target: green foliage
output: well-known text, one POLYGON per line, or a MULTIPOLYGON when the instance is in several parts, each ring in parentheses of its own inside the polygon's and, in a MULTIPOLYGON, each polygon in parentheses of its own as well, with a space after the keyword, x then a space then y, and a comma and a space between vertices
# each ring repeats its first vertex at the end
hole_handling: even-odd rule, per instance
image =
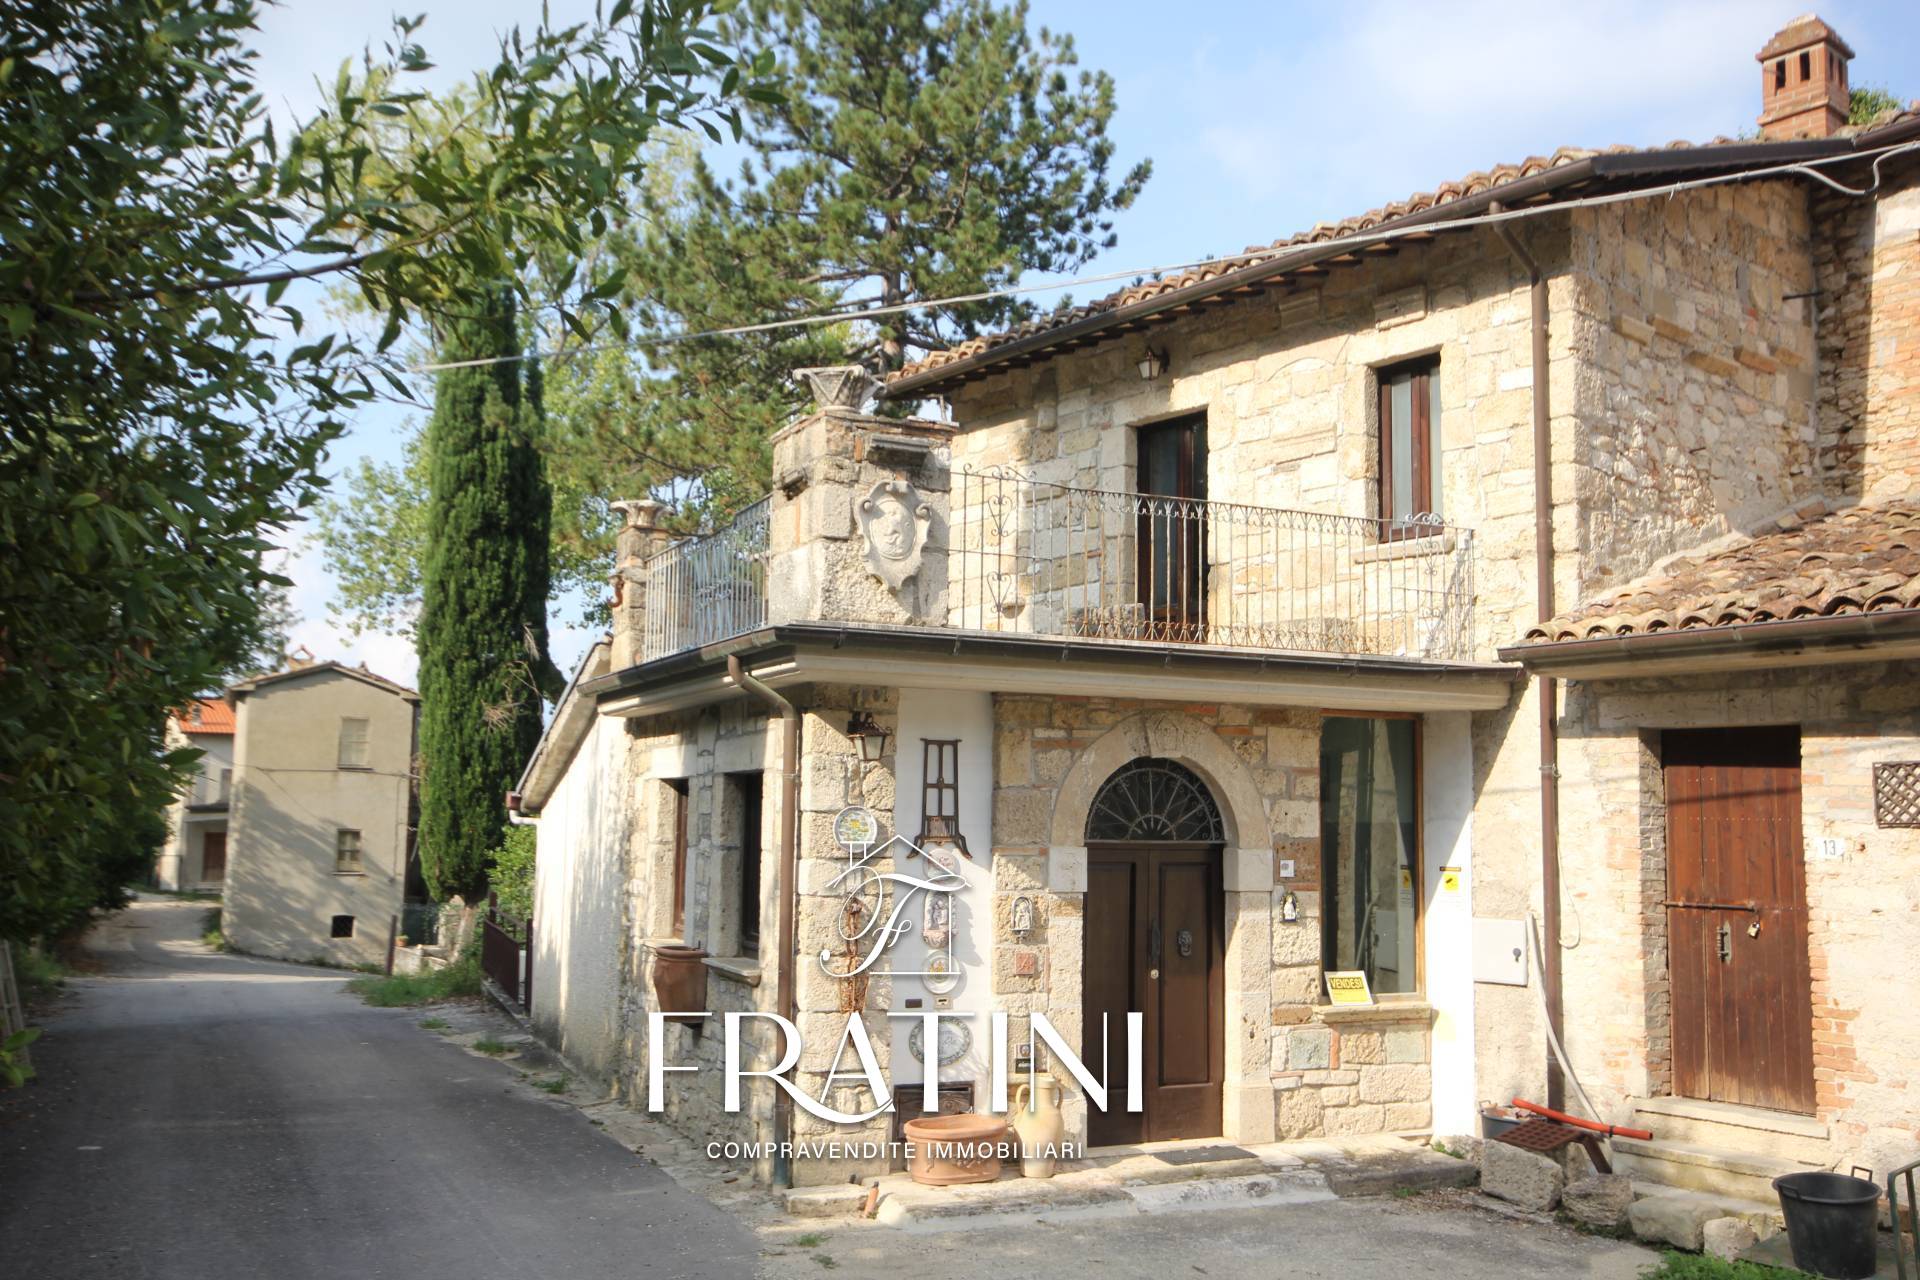
POLYGON ((1881 86, 1861 86, 1852 89, 1850 94, 1848 124, 1853 125, 1864 125, 1869 123, 1883 112, 1891 110, 1896 111, 1905 109, 1906 101, 1881 86))
POLYGON ((1746 1261, 1728 1261, 1709 1255, 1684 1253, 1670 1250, 1663 1253, 1659 1261, 1642 1269, 1640 1273, 1642 1280, 1790 1280, 1805 1273, 1790 1269, 1774 1267, 1746 1261))
MULTIPOLYGON (((539 449, 541 386, 537 362, 515 361, 442 372, 428 435, 430 522, 422 569, 422 608, 416 643, 419 655, 421 786, 420 846, 425 877, 434 896, 476 899, 486 891, 488 863, 505 827, 504 798, 538 741, 542 723, 541 695, 561 683, 548 658, 546 625, 550 499, 539 449)), ((447 326, 441 350, 450 361, 520 354, 511 300, 496 293, 488 314, 447 326)))
POLYGON ((569 1090, 571 1081, 568 1076, 562 1075, 543 1081, 531 1082, 534 1088, 556 1096, 565 1093, 569 1090))
POLYGON ((37 1073, 30 1064, 27 1047, 41 1036, 42 1028, 28 1027, 16 1031, 0 1040, 0 1079, 11 1087, 19 1087, 35 1077, 37 1073))
MULTIPOLYGON (((765 290, 768 276, 826 288, 843 304, 894 304, 914 298, 952 297, 1016 282, 1023 271, 1069 272, 1114 243, 1109 214, 1129 206, 1151 173, 1146 163, 1110 180, 1113 146, 1105 133, 1116 105, 1110 76, 1078 70, 1072 37, 1028 28, 1026 5, 979 0, 751 0, 750 26, 736 19, 729 30, 782 50, 778 66, 791 88, 778 102, 750 102, 747 135, 755 160, 722 185, 702 166, 697 175, 693 245, 710 233, 731 251, 727 257, 702 253, 716 288, 765 290)), ((899 368, 912 348, 935 350, 1026 314, 1022 303, 998 298, 876 318, 857 352, 886 368, 899 368)))
MULTIPOLYGON (((145 815, 159 815, 187 778, 191 753, 162 751, 158 729, 168 711, 215 684, 263 643, 268 586, 285 586, 264 558, 316 497, 319 459, 348 412, 401 381, 381 356, 415 316, 458 309, 476 278, 517 290, 539 259, 573 255, 605 229, 609 196, 640 179, 654 129, 691 121, 715 134, 737 122, 721 95, 765 94, 765 58, 744 65, 701 29, 714 0, 616 0, 603 24, 511 31, 467 91, 478 147, 444 147, 403 127, 419 98, 410 83, 430 67, 414 20, 401 20, 384 48, 367 51, 358 81, 344 66, 330 105, 295 131, 275 130, 253 80, 256 0, 74 0, 10 8, 0 28, 0 546, 0 835, 0 937, 43 936, 78 926, 90 911, 116 905, 146 842, 126 834, 145 815), (374 352, 335 332, 313 332, 285 292, 296 280, 343 279, 387 321, 374 352)), ((544 295, 565 327, 583 332, 623 286, 616 264, 586 264, 544 295)))
POLYGON ((536 827, 510 825, 505 828, 501 842, 490 854, 489 889, 496 896, 503 912, 524 919, 532 917, 537 840, 536 827))
MULTIPOLYGON (((622 302, 642 332, 702 332, 831 310, 972 293, 1015 282, 1024 270, 1071 271, 1114 242, 1108 215, 1131 204, 1149 176, 1149 165, 1112 175, 1113 83, 1103 74, 1079 71, 1071 38, 1028 29, 1026 6, 968 0, 757 0, 726 20, 728 37, 780 49, 781 95, 751 94, 745 128, 752 159, 729 181, 691 151, 669 152, 626 195, 640 216, 612 222, 581 260, 616 264, 625 281, 622 302)), ((793 368, 861 361, 884 367, 1029 315, 1021 302, 999 299, 826 326, 761 331, 627 348, 609 344, 551 364, 546 448, 554 499, 553 566, 556 586, 589 589, 590 623, 601 624, 614 530, 607 499, 648 495, 669 502, 678 530, 709 528, 770 489, 770 435, 807 403, 793 368)), ((337 608, 354 625, 393 630, 407 626, 416 592, 425 474, 410 465, 356 474, 352 499, 327 514, 328 562, 343 584, 337 608)), ((546 259, 539 280, 565 279, 567 266, 546 259)))
POLYGON ((452 999, 478 996, 482 993, 480 968, 477 948, 469 948, 446 967, 414 973, 354 978, 347 983, 348 990, 360 995, 367 1004, 379 1007, 398 1007, 424 1005, 452 999))
MULTIPOLYGON (((16 983, 22 1000, 31 1002, 55 994, 63 985, 70 972, 56 957, 37 947, 22 945, 13 945, 12 957, 16 983)), ((9 945, 0 941, 0 946, 9 945)))
POLYGON ((437 1031, 447 1029, 450 1025, 446 1019, 435 1017, 431 1017, 420 1020, 417 1024, 420 1028, 437 1031))
POLYGON ((504 1042, 492 1036, 485 1036, 476 1040, 471 1047, 478 1052, 490 1056, 501 1056, 511 1052, 511 1046, 504 1042))
POLYGON ((206 912, 203 918, 201 938, 202 944, 215 951, 226 952, 232 950, 224 936, 223 927, 223 908, 215 908, 206 912))

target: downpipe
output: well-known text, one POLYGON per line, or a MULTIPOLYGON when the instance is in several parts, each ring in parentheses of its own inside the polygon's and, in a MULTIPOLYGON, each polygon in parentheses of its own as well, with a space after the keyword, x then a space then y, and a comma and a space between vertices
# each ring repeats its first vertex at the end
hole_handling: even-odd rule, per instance
MULTIPOLYGON (((1540 777, 1542 910, 1545 940, 1540 961, 1548 1040, 1554 1048, 1546 1063, 1548 1106, 1559 1110, 1565 1103, 1565 1077, 1557 1050, 1563 1030, 1561 958, 1561 899, 1559 841, 1559 780, 1557 728, 1557 680, 1548 676, 1536 676, 1540 777)), ((1537 260, 1506 223, 1494 223, 1494 231, 1527 272, 1530 281, 1533 473, 1537 611, 1540 623, 1548 622, 1555 612, 1552 516, 1548 282, 1537 260)), ((1507 211, 1497 200, 1489 207, 1492 213, 1507 211)))
MULTIPOLYGON (((782 725, 780 770, 782 782, 779 835, 779 928, 776 958, 776 1010, 791 1024, 797 1024, 795 955, 797 942, 797 813, 799 794, 800 711, 790 700, 746 672, 737 654, 727 656, 727 673, 735 685, 757 696, 780 714, 782 725)), ((775 1149, 771 1183, 777 1190, 792 1186, 791 1147, 793 1131, 792 1099, 786 1089, 775 1089, 775 1149)))

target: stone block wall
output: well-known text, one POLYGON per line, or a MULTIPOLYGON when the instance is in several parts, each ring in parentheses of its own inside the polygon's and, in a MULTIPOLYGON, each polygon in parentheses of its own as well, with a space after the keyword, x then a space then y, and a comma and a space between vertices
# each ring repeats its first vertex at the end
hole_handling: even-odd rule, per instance
MULTIPOLYGON (((995 700, 994 868, 996 897, 995 992, 997 1006, 1008 1010, 1012 1040, 1024 1044, 1032 1013, 1041 1012, 1075 1045, 1081 1044, 1087 807, 1102 781, 1137 756, 1178 759, 1210 783, 1229 831, 1222 872, 1226 898, 1226 1136, 1242 1141, 1425 1128, 1430 1122, 1429 1009, 1388 1007, 1342 1018, 1321 1008, 1319 861, 1319 712, 1310 709, 1167 703, 1125 699, 998 695, 995 700), (1018 938, 1009 931, 1012 901, 1025 894, 1035 900, 1035 934, 1018 938), (1281 903, 1288 892, 1295 894, 1299 920, 1284 922, 1281 903), (1294 879, 1276 877, 1281 861, 1294 862, 1294 879)), ((1061 1071, 1070 1132, 1085 1134, 1085 1102, 1061 1071)))
POLYGON ((1873 202, 1823 191, 1814 201, 1820 379, 1818 427, 1818 463, 1835 497, 1871 500, 1920 496, 1920 166, 1901 158, 1886 166, 1884 193, 1873 202))
POLYGON ((1670 1014, 1665 959, 1665 814, 1657 747, 1661 728, 1796 724, 1802 728, 1802 824, 1805 841, 1817 1116, 1830 1124, 1830 1158, 1837 1167, 1866 1164, 1881 1172, 1920 1156, 1920 1080, 1912 1065, 1920 1060, 1920 971, 1910 961, 1920 950, 1920 829, 1879 827, 1874 816, 1872 765, 1877 761, 1920 760, 1920 664, 1907 663, 1601 682, 1576 686, 1566 699, 1561 752, 1565 829, 1594 837, 1563 841, 1567 948, 1563 955, 1569 1053, 1584 1085, 1602 1110, 1623 1115, 1628 1098, 1662 1094, 1671 1088, 1670 1014))
MULTIPOLYGON (((1474 532, 1478 651, 1485 657, 1532 619, 1531 336, 1527 278, 1492 234, 1475 232, 1401 248, 1399 255, 1333 271, 1317 287, 1267 294, 1184 318, 1144 335, 1121 338, 966 385, 954 393, 954 468, 1013 467, 1042 482, 1133 492, 1136 461, 1131 427, 1205 411, 1209 446, 1208 495, 1212 500, 1358 517, 1378 517, 1377 368, 1436 353, 1440 359, 1442 517, 1474 532), (1152 382, 1141 381, 1133 365, 1148 344, 1168 356, 1168 372, 1152 382)), ((1555 269, 1567 255, 1566 222, 1553 218, 1532 224, 1532 250, 1555 269)), ((1554 325, 1552 355, 1556 386, 1572 386, 1573 326, 1554 325)), ((1571 393, 1555 393, 1556 439, 1572 442, 1574 428, 1571 393)), ((1555 317, 1571 315, 1571 282, 1562 270, 1551 283, 1555 317)), ((1555 498, 1570 501, 1570 485, 1555 498)))

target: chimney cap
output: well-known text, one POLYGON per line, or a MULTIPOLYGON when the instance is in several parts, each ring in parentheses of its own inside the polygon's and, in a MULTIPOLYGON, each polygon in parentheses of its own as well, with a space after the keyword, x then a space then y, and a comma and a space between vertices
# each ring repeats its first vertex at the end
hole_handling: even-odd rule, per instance
POLYGON ((1828 24, 1816 14, 1810 12, 1792 19, 1773 36, 1756 56, 1756 60, 1762 62, 1821 43, 1830 43, 1841 56, 1850 59, 1856 55, 1849 44, 1828 24))

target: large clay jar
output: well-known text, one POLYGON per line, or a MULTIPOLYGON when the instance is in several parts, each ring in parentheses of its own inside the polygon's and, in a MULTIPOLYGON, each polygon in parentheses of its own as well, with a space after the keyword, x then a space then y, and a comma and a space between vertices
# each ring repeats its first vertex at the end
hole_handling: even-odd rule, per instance
POLYGON ((673 944, 655 945, 652 980, 657 1009, 666 1015, 703 1013, 707 1011, 707 969, 705 963, 708 954, 703 948, 673 944))
POLYGON ((998 1116, 966 1113, 926 1116, 905 1122, 902 1128, 909 1145, 909 1174, 916 1183, 939 1186, 993 1181, 1001 1174, 1001 1147, 1006 1141, 1006 1121, 998 1116))
POLYGON ((1051 1178, 1059 1165, 1056 1153, 1064 1140, 1065 1122, 1059 1106, 1060 1090, 1058 1081, 1042 1075, 1033 1086, 1023 1082, 1016 1090, 1012 1127, 1019 1140, 1023 1176, 1030 1178, 1051 1178))

